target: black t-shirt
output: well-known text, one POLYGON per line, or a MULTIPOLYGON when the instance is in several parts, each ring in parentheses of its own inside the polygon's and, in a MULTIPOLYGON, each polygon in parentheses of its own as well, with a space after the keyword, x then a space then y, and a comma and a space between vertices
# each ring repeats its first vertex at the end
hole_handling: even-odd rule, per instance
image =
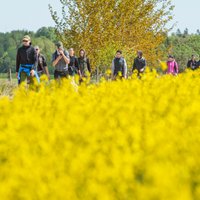
POLYGON ((198 62, 195 60, 189 60, 187 64, 187 67, 193 69, 194 71, 197 67, 198 69, 198 62))
POLYGON ((136 70, 135 69, 139 71, 144 68, 146 67, 146 61, 143 57, 141 58, 137 57, 134 59, 133 68, 132 66, 132 71, 136 70))
POLYGON ((78 72, 79 71, 79 67, 78 58, 75 56, 70 56, 70 61, 68 70, 70 75, 74 75, 73 74, 78 72))
POLYGON ((74 67, 79 70, 79 66, 78 59, 76 56, 70 56, 70 62, 69 66, 74 67))

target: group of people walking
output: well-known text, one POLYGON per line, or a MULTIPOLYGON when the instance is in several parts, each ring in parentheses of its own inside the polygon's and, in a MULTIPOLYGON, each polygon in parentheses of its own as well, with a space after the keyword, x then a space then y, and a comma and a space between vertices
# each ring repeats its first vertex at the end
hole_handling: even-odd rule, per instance
POLYGON ((64 78, 68 76, 68 75, 71 76, 79 75, 81 80, 82 77, 86 77, 91 73, 91 69, 89 60, 86 56, 86 54, 85 50, 81 49, 79 53, 79 57, 78 58, 75 56, 75 52, 73 48, 71 48, 70 47, 69 52, 65 50, 64 49, 62 42, 58 42, 56 45, 57 49, 56 50, 53 54, 52 59, 52 64, 54 68, 55 66, 54 77, 55 79, 64 78))
MULTIPOLYGON (((50 80, 50 75, 45 57, 41 54, 39 46, 33 47, 31 43, 31 39, 28 35, 24 36, 22 41, 23 45, 18 49, 16 59, 16 73, 18 80, 19 84, 27 79, 27 83, 33 83, 33 76, 40 82, 40 75, 46 74, 50 80)), ((54 79, 56 80, 70 76, 78 75, 80 78, 80 83, 84 77, 86 78, 90 76, 91 72, 91 68, 89 59, 87 58, 85 50, 81 49, 79 52, 79 57, 75 57, 75 52, 73 48, 70 48, 69 51, 65 50, 61 41, 56 44, 56 49, 52 56, 52 66, 55 68, 54 73, 54 79)), ((128 70, 126 61, 122 54, 122 50, 118 50, 112 62, 112 79, 114 80, 118 77, 125 78, 126 80, 127 76, 128 70)), ((132 73, 136 72, 139 77, 144 73, 147 65, 142 51, 138 51, 137 56, 134 60, 132 67, 132 73)), ((167 62, 167 74, 177 75, 179 71, 178 65, 175 59, 172 55, 169 55, 167 62)), ((187 67, 193 70, 199 68, 200 62, 197 62, 194 55, 192 55, 192 59, 187 62, 187 67)))
MULTIPOLYGON (((23 82, 27 79, 27 83, 33 83, 33 77, 37 78, 38 82, 40 82, 40 75, 46 74, 50 80, 50 75, 45 57, 41 54, 39 46, 33 47, 31 43, 31 39, 28 35, 24 36, 22 41, 23 45, 18 49, 16 59, 16 73, 18 80, 19 84, 23 82)), ((84 49, 80 49, 79 55, 78 59, 75 55, 74 49, 72 48, 69 49, 69 52, 64 49, 62 42, 58 42, 56 45, 56 49, 52 56, 52 66, 55 68, 54 73, 54 79, 56 80, 70 76, 75 76, 76 74, 80 76, 80 83, 83 78, 88 76, 91 72, 90 60, 86 57, 86 53, 84 49)))
MULTIPOLYGON (((126 79, 127 77, 128 68, 127 67, 127 63, 125 59, 122 55, 122 51, 120 50, 119 49, 116 53, 116 55, 112 62, 112 79, 114 79, 115 80, 118 76, 126 79)), ((138 76, 143 73, 145 72, 146 65, 146 61, 141 50, 137 52, 137 56, 134 60, 134 62, 132 68, 132 74, 136 69, 138 76)))

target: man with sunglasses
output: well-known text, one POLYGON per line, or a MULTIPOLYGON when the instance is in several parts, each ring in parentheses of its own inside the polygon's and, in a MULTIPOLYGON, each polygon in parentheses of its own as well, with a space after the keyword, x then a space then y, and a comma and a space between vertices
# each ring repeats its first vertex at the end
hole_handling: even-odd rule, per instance
POLYGON ((23 39, 23 45, 18 49, 16 59, 16 75, 18 79, 18 82, 19 84, 23 82, 27 79, 27 83, 33 83, 33 78, 36 74, 35 71, 37 64, 37 54, 34 48, 31 44, 31 39, 27 34, 23 39))
POLYGON ((40 76, 45 74, 48 78, 50 80, 49 70, 48 69, 46 59, 40 52, 40 50, 39 46, 35 46, 35 50, 37 54, 37 58, 38 62, 37 69, 38 76, 40 77, 40 76))

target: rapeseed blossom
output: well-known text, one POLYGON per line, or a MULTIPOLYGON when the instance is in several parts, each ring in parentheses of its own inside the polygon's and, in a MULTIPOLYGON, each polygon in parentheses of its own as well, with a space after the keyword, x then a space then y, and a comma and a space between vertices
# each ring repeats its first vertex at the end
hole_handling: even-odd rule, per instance
POLYGON ((200 96, 200 71, 183 73, 178 76, 159 76, 154 72, 146 72, 139 80, 135 75, 132 79, 109 82, 104 80, 98 84, 76 86, 69 79, 60 84, 53 82, 49 84, 45 82, 29 90, 23 85, 15 91, 13 98, 1 97, 0 102, 0 200, 7 200, 118 200, 196 200, 200 199, 200 96))

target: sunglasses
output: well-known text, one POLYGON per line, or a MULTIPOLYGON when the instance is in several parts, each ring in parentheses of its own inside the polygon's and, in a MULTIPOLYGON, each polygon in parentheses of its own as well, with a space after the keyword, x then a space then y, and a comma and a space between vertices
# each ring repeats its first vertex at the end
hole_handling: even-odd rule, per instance
POLYGON ((30 42, 27 40, 23 40, 23 42, 30 42))

